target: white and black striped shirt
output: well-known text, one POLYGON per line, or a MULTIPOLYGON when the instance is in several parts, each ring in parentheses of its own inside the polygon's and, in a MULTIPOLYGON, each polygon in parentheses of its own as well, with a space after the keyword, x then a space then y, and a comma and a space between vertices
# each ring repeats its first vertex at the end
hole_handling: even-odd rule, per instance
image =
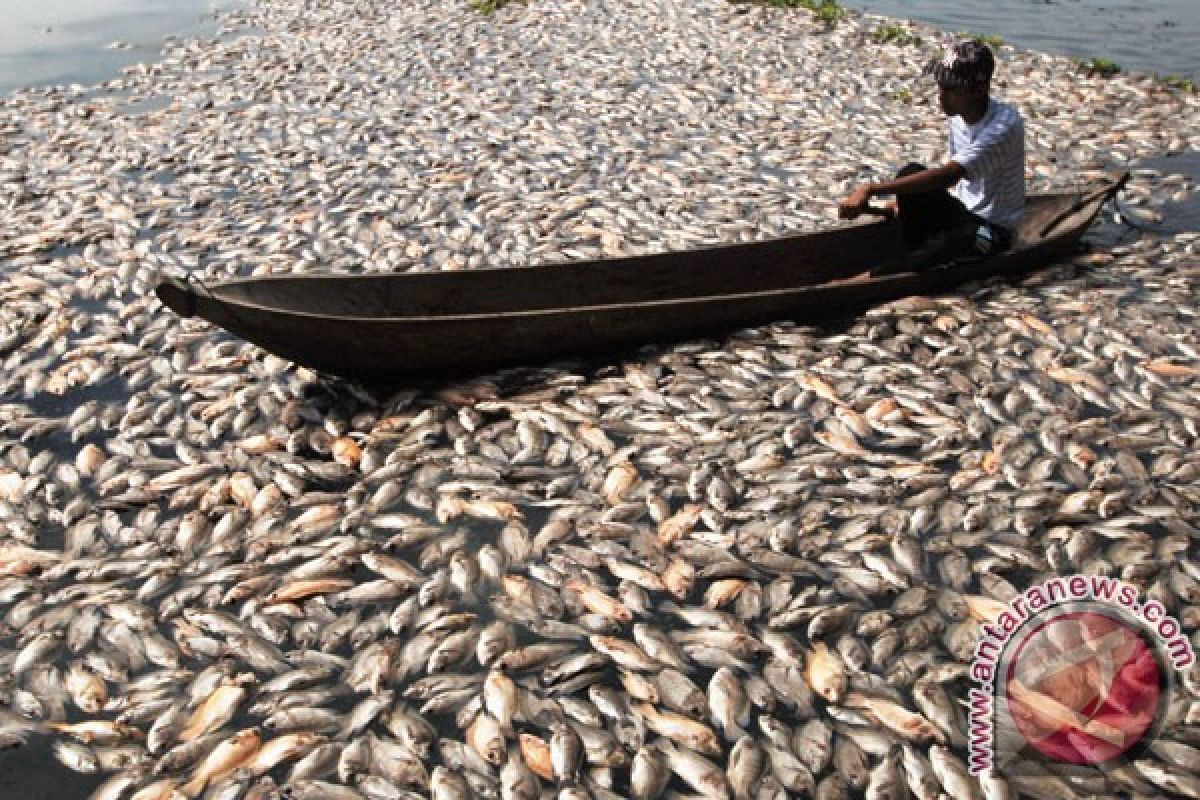
POLYGON ((1025 201, 1024 178, 1025 143, 1023 119, 1014 106, 990 98, 986 113, 975 125, 969 125, 959 116, 952 117, 949 124, 949 157, 966 171, 966 175, 951 191, 968 210, 995 224, 1014 230, 1023 215, 1025 201))

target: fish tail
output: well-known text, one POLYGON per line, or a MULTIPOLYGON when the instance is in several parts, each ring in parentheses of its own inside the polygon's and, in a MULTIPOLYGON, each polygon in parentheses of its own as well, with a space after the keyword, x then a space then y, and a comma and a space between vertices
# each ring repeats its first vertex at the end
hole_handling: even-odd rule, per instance
POLYGON ((191 781, 179 787, 178 791, 188 798, 194 798, 204 789, 207 784, 207 776, 201 773, 193 777, 191 781))

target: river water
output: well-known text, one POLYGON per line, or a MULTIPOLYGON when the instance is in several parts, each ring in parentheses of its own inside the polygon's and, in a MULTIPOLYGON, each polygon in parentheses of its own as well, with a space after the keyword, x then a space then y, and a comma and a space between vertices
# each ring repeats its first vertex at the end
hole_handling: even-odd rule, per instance
POLYGON ((1200 0, 841 0, 845 6, 874 13, 918 21, 946 30, 996 35, 1017 47, 1083 58, 1107 58, 1127 70, 1200 79, 1200 4, 1200 0))
MULTIPOLYGON (((842 0, 847 7, 928 23, 943 29, 996 35, 1020 47, 1076 56, 1109 58, 1126 69, 1200 78, 1200 0, 842 0)), ((163 36, 214 35, 218 25, 215 12, 244 4, 237 0, 0 0, 0 94, 24 86, 79 83, 92 84, 115 76, 128 64, 156 60, 163 36)))
POLYGON ((221 11, 244 5, 240 0, 36 0, 0 0, 0 94, 20 87, 77 83, 89 85, 118 76, 122 67, 135 63, 156 61, 165 35, 185 36, 216 35, 220 21, 214 16, 221 11))

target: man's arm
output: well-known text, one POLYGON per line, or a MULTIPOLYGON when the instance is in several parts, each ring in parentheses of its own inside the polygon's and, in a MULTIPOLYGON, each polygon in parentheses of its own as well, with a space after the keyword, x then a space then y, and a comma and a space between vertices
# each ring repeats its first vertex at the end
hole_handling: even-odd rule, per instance
POLYGON ((861 214, 871 198, 878 196, 921 193, 951 188, 966 175, 964 168, 956 162, 952 160, 943 165, 890 181, 863 184, 858 187, 844 200, 839 204, 839 217, 852 220, 861 214))

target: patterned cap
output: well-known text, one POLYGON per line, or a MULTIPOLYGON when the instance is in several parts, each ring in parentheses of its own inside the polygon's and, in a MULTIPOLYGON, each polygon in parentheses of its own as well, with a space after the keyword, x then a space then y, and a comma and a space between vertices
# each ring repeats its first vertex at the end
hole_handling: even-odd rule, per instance
POLYGON ((966 88, 989 84, 996 65, 992 51, 984 42, 976 39, 960 41, 949 47, 941 59, 932 60, 924 69, 924 74, 933 75, 940 86, 947 88, 966 88))

